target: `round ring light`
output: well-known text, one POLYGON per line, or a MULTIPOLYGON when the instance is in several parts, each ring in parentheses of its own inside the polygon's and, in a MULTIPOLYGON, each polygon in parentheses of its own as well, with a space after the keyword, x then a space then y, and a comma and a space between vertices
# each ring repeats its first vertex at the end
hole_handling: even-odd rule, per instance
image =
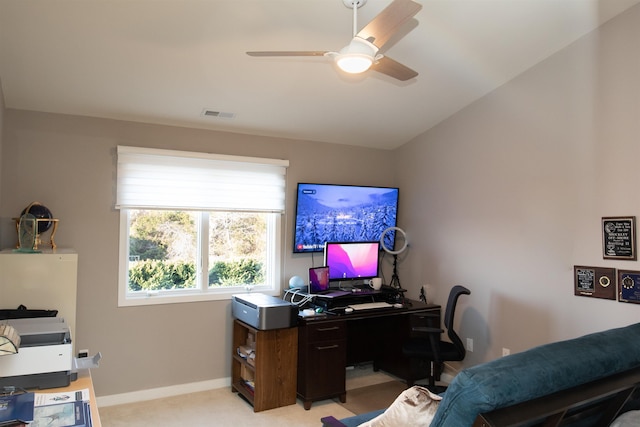
POLYGON ((402 253, 406 249, 408 244, 405 231, 398 227, 389 227, 382 232, 380 239, 380 243, 383 250, 390 254, 395 255, 402 253), (394 251, 390 248, 386 247, 384 240, 387 233, 391 232, 394 231, 402 235, 404 241, 404 245, 399 249, 394 251))

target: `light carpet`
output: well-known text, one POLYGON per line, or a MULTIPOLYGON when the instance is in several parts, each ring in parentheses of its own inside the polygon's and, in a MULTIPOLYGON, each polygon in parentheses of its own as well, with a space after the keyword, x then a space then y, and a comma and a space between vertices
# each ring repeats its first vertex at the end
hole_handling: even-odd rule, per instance
POLYGON ((345 403, 340 403, 341 406, 357 415, 381 409, 385 409, 392 404, 399 394, 403 392, 407 387, 406 383, 398 381, 391 381, 382 383, 353 389, 347 392, 347 398, 345 403))
MULTIPOLYGON (((317 427, 321 425, 320 418, 331 415, 339 419, 356 414, 341 404, 337 398, 314 402, 310 410, 305 410, 301 400, 297 400, 296 404, 260 412, 254 413, 251 406, 228 387, 147 401, 99 408, 102 427, 233 427, 248 426, 273 427, 291 426, 302 427, 317 427)), ((376 384, 387 384, 396 378, 381 371, 374 372, 371 364, 364 364, 348 369, 346 377, 347 399, 348 404, 358 402, 360 393, 355 391, 376 384)))
POLYGON ((310 410, 305 410, 300 400, 295 404, 255 413, 249 404, 232 391, 230 387, 218 389, 129 404, 99 408, 100 415, 103 427, 236 427, 249 426, 272 427, 292 426, 301 427, 317 427, 321 425, 320 419, 331 414, 338 419, 354 415, 332 400, 314 402, 310 410))

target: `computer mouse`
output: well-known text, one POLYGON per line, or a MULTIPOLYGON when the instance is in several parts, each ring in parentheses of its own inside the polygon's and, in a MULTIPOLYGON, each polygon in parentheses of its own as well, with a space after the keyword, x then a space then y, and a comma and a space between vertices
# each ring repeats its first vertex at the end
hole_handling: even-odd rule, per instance
POLYGON ((396 303, 392 305, 394 306, 392 307, 397 308, 403 308, 403 304, 399 303, 396 303))
POLYGON ((305 309, 301 311, 302 316, 311 316, 317 313, 312 309, 305 309))
POLYGON ((349 307, 348 307, 346 308, 345 309, 345 313, 350 313, 354 311, 353 308, 349 307))

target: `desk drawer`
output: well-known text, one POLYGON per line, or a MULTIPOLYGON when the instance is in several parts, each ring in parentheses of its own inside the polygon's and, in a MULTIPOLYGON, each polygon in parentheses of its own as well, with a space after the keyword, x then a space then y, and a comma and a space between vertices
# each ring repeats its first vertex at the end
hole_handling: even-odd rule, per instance
POLYGON ((312 401, 321 400, 337 397, 344 403, 346 398, 345 379, 347 332, 346 322, 341 320, 331 321, 307 322, 299 326, 298 368, 297 379, 297 394, 303 400, 305 409, 310 409, 312 401))
POLYGON ((330 341, 337 341, 346 339, 346 325, 344 321, 336 321, 334 322, 324 322, 316 324, 308 324, 306 327, 307 343, 330 341))

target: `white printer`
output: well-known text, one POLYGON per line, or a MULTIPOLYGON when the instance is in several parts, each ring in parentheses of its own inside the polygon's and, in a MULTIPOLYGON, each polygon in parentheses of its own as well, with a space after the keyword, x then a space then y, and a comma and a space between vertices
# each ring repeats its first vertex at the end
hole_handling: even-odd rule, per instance
POLYGON ((247 293, 247 294, 232 295, 232 313, 233 317, 242 321, 257 329, 264 330, 287 328, 292 327, 297 325, 298 308, 291 303, 275 297, 260 293, 247 293))
POLYGON ((14 386, 24 388, 48 388, 68 386, 72 380, 73 356, 71 333, 64 319, 57 317, 41 317, 37 318, 11 319, 1 321, 13 326, 20 336, 20 345, 17 353, 0 356, 0 386, 14 386))

